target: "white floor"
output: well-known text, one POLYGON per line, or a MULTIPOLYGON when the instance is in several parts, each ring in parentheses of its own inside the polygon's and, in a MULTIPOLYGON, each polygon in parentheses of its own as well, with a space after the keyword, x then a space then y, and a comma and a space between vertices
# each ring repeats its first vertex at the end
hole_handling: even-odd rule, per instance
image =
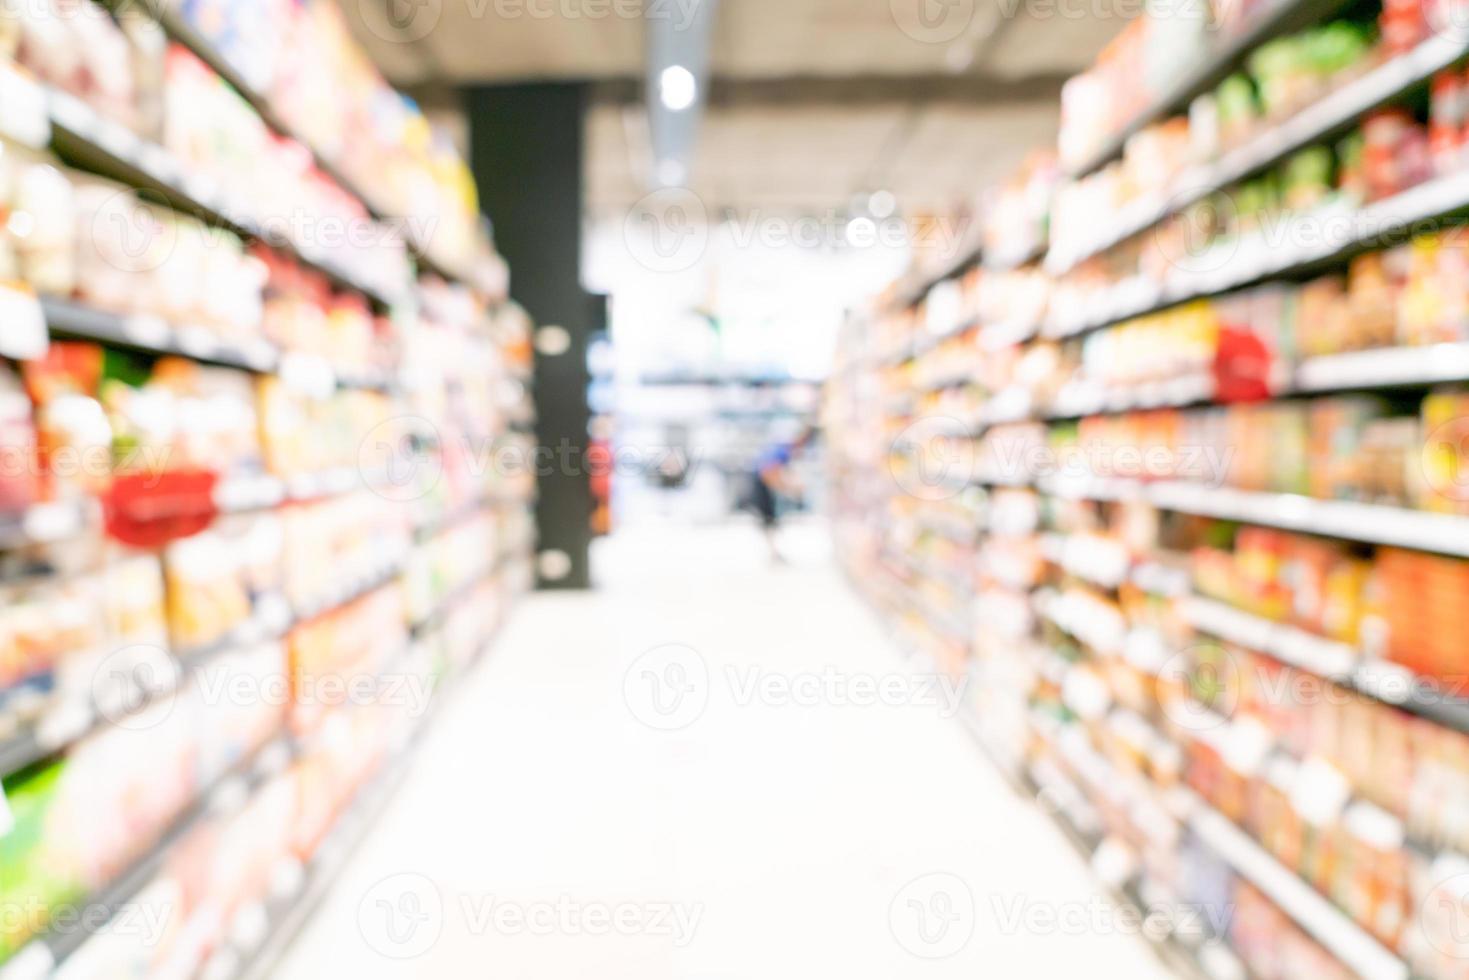
POLYGON ((608 542, 598 557, 604 588, 589 594, 538 594, 522 604, 501 640, 420 748, 421 762, 276 972, 283 978, 501 978, 545 980, 770 980, 774 978, 1149 978, 1167 975, 1144 942, 1108 914, 1085 866, 1033 805, 1014 796, 943 707, 943 692, 924 688, 826 558, 817 529, 794 529, 791 565, 772 569, 754 527, 645 531, 608 542))

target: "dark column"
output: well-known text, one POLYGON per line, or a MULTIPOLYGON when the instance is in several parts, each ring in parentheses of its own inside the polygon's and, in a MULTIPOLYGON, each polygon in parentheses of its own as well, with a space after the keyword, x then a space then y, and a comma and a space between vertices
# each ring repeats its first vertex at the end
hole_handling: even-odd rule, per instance
POLYGON ((482 209, 492 220, 496 244, 511 266, 511 296, 528 311, 538 328, 557 325, 568 332, 571 344, 562 354, 537 353, 534 379, 537 432, 541 466, 537 518, 540 552, 561 551, 570 559, 570 571, 563 577, 539 581, 543 588, 588 588, 588 555, 592 502, 585 459, 589 439, 586 353, 589 334, 601 328, 595 302, 582 290, 580 278, 585 84, 576 83, 476 87, 464 91, 470 134, 470 161, 478 186, 482 209))

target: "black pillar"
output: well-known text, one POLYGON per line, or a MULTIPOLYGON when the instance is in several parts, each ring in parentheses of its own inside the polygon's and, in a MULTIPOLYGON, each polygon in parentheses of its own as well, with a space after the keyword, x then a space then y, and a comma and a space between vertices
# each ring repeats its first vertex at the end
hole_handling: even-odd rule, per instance
POLYGON ((539 471, 537 519, 541 555, 557 550, 571 559, 568 573, 561 577, 540 576, 543 588, 585 588, 589 586, 588 554, 593 503, 585 460, 589 439, 587 344, 592 331, 602 329, 596 302, 582 290, 580 272, 583 189, 585 85, 578 82, 470 88, 464 98, 470 133, 470 160, 484 212, 491 218, 498 249, 511 265, 511 296, 527 310, 538 328, 557 325, 569 333, 570 343, 563 353, 537 352, 534 378, 539 471))

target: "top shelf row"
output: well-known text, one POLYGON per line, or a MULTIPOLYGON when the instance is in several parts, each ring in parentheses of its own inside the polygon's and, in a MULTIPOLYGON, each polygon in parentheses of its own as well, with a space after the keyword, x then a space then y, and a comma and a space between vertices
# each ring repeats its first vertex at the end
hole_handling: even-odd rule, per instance
POLYGON ((494 299, 503 296, 507 279, 504 263, 495 255, 470 172, 448 135, 435 129, 414 102, 391 88, 355 41, 337 4, 329 0, 299 0, 264 18, 255 6, 190 0, 175 4, 159 0, 41 0, 14 9, 0 38, 0 89, 8 107, 0 129, 6 137, 31 147, 52 149, 69 163, 131 185, 187 213, 298 256, 344 286, 385 307, 407 298, 413 277, 425 271, 494 299), (92 62, 84 72, 73 54, 84 42, 92 62))
MULTIPOLYGON (((1206 44, 1200 58, 1186 47, 1175 50, 1173 81, 1159 87, 1125 123, 1091 152, 1066 169, 1068 176, 1080 179, 1120 157, 1129 138, 1149 125, 1186 111, 1194 99, 1210 91, 1233 72, 1237 71, 1255 49, 1268 41, 1319 22, 1348 6, 1345 0, 1262 0, 1254 4, 1238 4, 1235 23, 1207 24, 1209 4, 1177 5, 1172 16, 1181 24, 1194 24, 1193 30, 1216 35, 1212 44, 1206 44)), ((1072 85, 1087 78, 1079 76, 1072 85)), ((1163 74, 1161 66, 1153 74, 1163 74)))
MULTIPOLYGON (((296 141, 311 153, 317 168, 359 201, 375 220, 392 220, 404 216, 381 204, 378 199, 317 148, 277 111, 270 97, 249 81, 223 53, 194 27, 176 7, 161 0, 144 0, 145 7, 157 20, 171 39, 182 45, 203 61, 255 109, 267 126, 280 135, 296 141)), ((408 245, 420 267, 448 280, 474 285, 472 272, 459 263, 435 256, 431 242, 410 238, 408 245)))

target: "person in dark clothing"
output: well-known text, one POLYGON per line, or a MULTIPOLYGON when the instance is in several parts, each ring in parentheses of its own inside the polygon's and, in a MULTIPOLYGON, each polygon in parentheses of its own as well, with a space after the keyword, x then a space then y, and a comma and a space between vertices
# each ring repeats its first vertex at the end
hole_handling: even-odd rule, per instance
POLYGON ((778 548, 777 537, 780 521, 781 497, 793 498, 799 496, 799 489, 791 470, 792 460, 811 440, 815 430, 807 426, 793 442, 776 442, 763 450, 756 458, 751 472, 747 506, 758 518, 773 560, 781 563, 785 559, 778 548))

